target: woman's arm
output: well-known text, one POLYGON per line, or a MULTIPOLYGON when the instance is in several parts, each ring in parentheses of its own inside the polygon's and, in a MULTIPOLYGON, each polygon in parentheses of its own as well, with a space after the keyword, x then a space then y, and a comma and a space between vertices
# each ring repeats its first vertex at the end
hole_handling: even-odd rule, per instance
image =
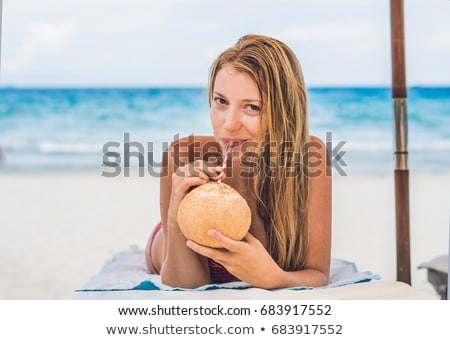
POLYGON ((312 159, 316 165, 310 172, 311 180, 308 218, 309 248, 304 269, 299 271, 284 271, 277 265, 259 240, 249 233, 243 241, 233 241, 217 231, 210 231, 208 235, 221 243, 224 249, 213 249, 199 245, 191 241, 186 242, 188 246, 199 254, 209 257, 225 266, 228 271, 240 279, 251 284, 256 287, 268 289, 302 286, 325 286, 329 281, 331 241, 331 168, 327 173, 326 147, 320 139, 312 137, 310 149, 312 159))
POLYGON ((274 287, 283 287, 306 286, 315 287, 327 285, 329 283, 331 252, 331 235, 332 213, 332 181, 330 164, 327 160, 326 146, 319 138, 311 136, 311 141, 308 150, 312 166, 309 171, 310 181, 310 191, 308 217, 309 249, 305 266, 303 270, 299 271, 282 271, 273 283, 274 287))
POLYGON ((328 284, 329 280, 331 249, 332 202, 332 182, 330 162, 327 159, 326 146, 319 138, 311 136, 311 142, 309 151, 314 165, 318 165, 310 169, 310 192, 308 216, 309 248, 305 267, 304 271, 288 273, 285 279, 296 281, 308 286, 322 286, 328 284))
POLYGON ((208 179, 208 175, 198 167, 194 168, 189 162, 193 160, 189 155, 189 143, 193 143, 193 140, 185 138, 173 143, 169 148, 163 158, 163 170, 160 185, 160 207, 163 229, 165 245, 165 253, 160 273, 162 282, 174 287, 193 288, 209 283, 210 279, 209 268, 207 264, 207 259, 194 252, 186 246, 186 239, 179 227, 177 220, 178 206, 191 187, 206 183, 208 179))

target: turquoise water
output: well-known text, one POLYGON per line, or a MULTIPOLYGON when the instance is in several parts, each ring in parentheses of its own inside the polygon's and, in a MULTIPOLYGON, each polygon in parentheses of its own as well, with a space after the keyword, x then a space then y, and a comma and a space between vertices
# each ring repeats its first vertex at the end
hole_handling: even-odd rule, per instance
MULTIPOLYGON (((163 143, 171 142, 177 136, 211 134, 206 90, 198 88, 182 88, 122 89, 118 88, 92 89, 28 89, 2 88, 0 94, 0 170, 33 169, 102 168, 103 155, 102 146, 108 142, 118 142, 123 146, 125 133, 129 133, 129 140, 141 143, 147 151, 152 148, 155 160, 160 160, 163 143)), ((363 172, 383 173, 393 171, 393 143, 392 100, 389 88, 313 88, 308 90, 311 133, 325 140, 327 132, 331 132, 333 145, 345 142, 340 150, 345 152, 343 159, 347 165, 344 169, 347 174, 363 172)), ((443 172, 450 171, 450 88, 408 88, 409 161, 411 171, 443 172)))

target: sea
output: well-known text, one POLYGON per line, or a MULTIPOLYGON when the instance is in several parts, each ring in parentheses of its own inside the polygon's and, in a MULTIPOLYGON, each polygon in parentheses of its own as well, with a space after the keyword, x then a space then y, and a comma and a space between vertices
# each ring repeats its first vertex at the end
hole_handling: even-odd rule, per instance
MULTIPOLYGON (((144 151, 145 167, 155 166, 160 162, 163 149, 171 142, 181 137, 192 135, 212 135, 206 88, 0 88, 0 172, 10 171, 69 170, 94 169, 104 172, 107 152, 115 148, 116 154, 115 160, 122 167, 125 163, 124 145, 129 142, 130 151, 144 151)), ((393 171, 393 143, 394 137, 393 106, 390 87, 329 88, 308 88, 309 130, 325 142, 333 154, 332 164, 336 173, 342 176, 361 173, 385 174, 393 171)), ((441 173, 450 171, 450 87, 409 87, 407 93, 409 170, 419 172, 441 173)), ((130 167, 141 166, 138 156, 130 156, 130 167)))

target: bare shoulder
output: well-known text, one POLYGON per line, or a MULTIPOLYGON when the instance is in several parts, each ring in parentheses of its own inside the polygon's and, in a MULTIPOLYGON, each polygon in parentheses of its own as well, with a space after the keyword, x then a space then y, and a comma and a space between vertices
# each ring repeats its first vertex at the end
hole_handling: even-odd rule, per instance
POLYGON ((307 147, 309 167, 310 175, 315 174, 311 177, 323 177, 320 175, 327 175, 331 173, 328 168, 330 163, 328 160, 329 155, 327 155, 327 151, 325 143, 318 137, 311 135, 307 143, 307 147))
POLYGON ((318 137, 316 136, 310 135, 308 143, 308 147, 311 147, 319 149, 326 151, 325 143, 318 137))
POLYGON ((198 136, 193 135, 189 135, 178 139, 173 141, 168 147, 169 152, 173 152, 174 150, 181 151, 184 153, 188 152, 194 154, 194 153, 198 155, 205 152, 208 148, 213 147, 217 147, 218 143, 213 136, 206 136, 202 135, 198 136))
POLYGON ((198 135, 200 136, 190 135, 178 139, 174 141, 164 150, 163 159, 175 160, 175 162, 178 166, 198 160, 208 158, 212 156, 219 157, 221 153, 219 143, 215 140, 214 136, 198 135))
POLYGON ((311 135, 307 143, 307 151, 310 157, 311 156, 326 159, 327 155, 327 151, 325 143, 318 137, 314 136, 311 135))

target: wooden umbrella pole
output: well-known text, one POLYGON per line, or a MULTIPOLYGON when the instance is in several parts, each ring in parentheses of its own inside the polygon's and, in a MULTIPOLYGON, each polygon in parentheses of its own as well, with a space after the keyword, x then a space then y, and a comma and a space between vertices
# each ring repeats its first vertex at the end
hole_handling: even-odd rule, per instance
POLYGON ((395 181, 396 231, 397 255, 397 280, 411 284, 410 252, 409 213, 409 180, 408 159, 407 136, 407 109, 406 111, 407 97, 405 67, 404 28, 403 0, 390 0, 391 26, 392 79, 392 95, 394 107, 394 126, 395 130, 394 147, 395 171, 394 169, 395 181))

